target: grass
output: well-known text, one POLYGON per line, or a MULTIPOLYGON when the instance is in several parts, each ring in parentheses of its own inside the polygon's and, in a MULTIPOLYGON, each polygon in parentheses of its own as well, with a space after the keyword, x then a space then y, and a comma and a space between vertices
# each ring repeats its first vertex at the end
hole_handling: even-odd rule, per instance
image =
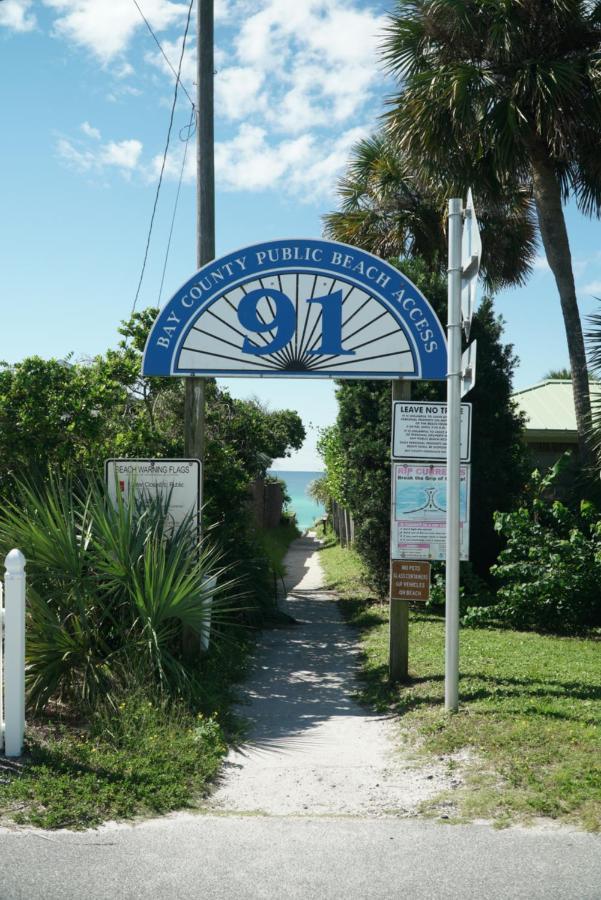
POLYGON ((198 682, 193 699, 188 701, 157 702, 138 689, 125 696, 114 711, 99 711, 90 722, 74 722, 56 715, 40 718, 27 725, 24 757, 17 761, 0 758, 0 820, 41 827, 79 829, 99 825, 102 821, 165 813, 172 810, 199 806, 220 766, 229 739, 237 733, 237 722, 232 715, 233 684, 241 679, 252 643, 241 636, 215 649, 200 665, 196 673, 198 682))
MULTIPOLYGON (((400 716, 404 735, 427 754, 463 754, 473 761, 466 764, 464 785, 452 794, 461 818, 488 818, 500 825, 546 817, 595 831, 601 830, 601 643, 596 639, 568 638, 493 629, 462 628, 460 643, 460 710, 452 716, 444 713, 444 621, 439 617, 416 609, 410 613, 410 682, 390 687, 387 680, 388 609, 374 601, 363 581, 358 556, 331 543, 324 548, 321 557, 329 587, 339 593, 344 616, 363 630, 362 700, 381 710, 393 709, 400 716)), ((445 798, 439 798, 430 809, 436 811, 445 798)))
MULTIPOLYGON (((78 829, 97 826, 103 821, 161 814, 184 808, 199 808, 219 768, 229 742, 239 737, 241 725, 232 712, 236 684, 242 680, 254 641, 244 628, 225 628, 217 623, 216 630, 224 630, 219 641, 212 642, 210 653, 198 663, 193 672, 193 689, 186 701, 160 702, 143 690, 132 688, 112 712, 101 710, 87 722, 52 713, 28 723, 23 757, 18 762, 0 757, 0 821, 41 827, 78 829)), ((261 543, 275 570, 283 572, 283 559, 290 543, 299 533, 292 524, 261 533, 261 543)))
POLYGON ((63 726, 52 730, 36 727, 29 729, 25 758, 19 766, 13 766, 10 779, 0 790, 0 803, 3 813, 17 823, 50 828, 80 828, 94 826, 108 819, 120 819, 145 814, 158 814, 194 805, 219 767, 225 748, 222 732, 216 718, 194 717, 177 707, 166 709, 135 697, 123 703, 118 715, 87 730, 69 729, 63 726))

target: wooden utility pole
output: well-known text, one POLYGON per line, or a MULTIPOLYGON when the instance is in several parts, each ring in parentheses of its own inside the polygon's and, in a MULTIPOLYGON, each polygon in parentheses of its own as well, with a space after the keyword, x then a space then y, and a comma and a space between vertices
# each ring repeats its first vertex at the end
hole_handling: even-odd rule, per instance
MULTIPOLYGON (((197 220, 196 227, 197 249, 197 268, 201 267, 215 258, 215 186, 214 163, 214 0, 198 0, 197 31, 197 87, 196 116, 197 138, 197 220)), ((201 500, 205 499, 203 489, 205 453, 205 381, 201 378, 190 376, 185 378, 184 431, 184 454, 188 458, 201 460, 201 500)), ((199 634, 190 628, 185 628, 183 636, 184 654, 191 659, 195 659, 199 651, 199 634)))
MULTIPOLYGON (((214 0, 198 0, 197 33, 197 101, 196 105, 197 143, 197 267, 201 267, 215 258, 215 184, 214 161, 214 0)), ((186 457, 200 459, 204 466, 205 444, 205 384, 203 379, 195 377, 186 377, 185 383, 184 434, 184 452, 186 457)))
MULTIPOLYGON (((389 679, 391 683, 406 680, 408 676, 408 655, 409 601, 394 599, 390 598, 389 653, 389 679)), ((392 401, 411 400, 411 381, 395 380, 392 384, 392 401)), ((391 505, 394 501, 394 492, 391 478, 391 505)), ((391 474, 394 478, 394 463, 391 463, 391 474)))

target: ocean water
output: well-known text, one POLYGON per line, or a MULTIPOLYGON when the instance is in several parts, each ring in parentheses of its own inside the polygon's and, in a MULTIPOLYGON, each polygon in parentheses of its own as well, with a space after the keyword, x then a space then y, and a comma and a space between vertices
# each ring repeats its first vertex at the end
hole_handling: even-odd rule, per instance
POLYGON ((325 513, 323 505, 315 502, 307 493, 307 489, 310 483, 324 474, 319 471, 308 472, 304 471, 279 471, 269 470, 269 474, 275 476, 286 484, 287 492, 291 498, 290 508, 296 515, 298 526, 303 531, 313 525, 315 519, 322 517, 325 513))

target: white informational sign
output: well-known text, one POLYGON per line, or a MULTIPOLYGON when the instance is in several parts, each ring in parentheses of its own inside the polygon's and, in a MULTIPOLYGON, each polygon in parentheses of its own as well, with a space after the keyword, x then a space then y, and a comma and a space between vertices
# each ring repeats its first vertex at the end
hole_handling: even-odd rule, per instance
POLYGON ((110 499, 116 504, 118 490, 127 502, 133 492, 136 499, 153 499, 159 496, 169 500, 168 513, 176 529, 188 516, 192 515, 192 521, 200 527, 201 498, 200 494, 201 476, 201 461, 194 459, 108 459, 105 464, 105 476, 110 499))
MULTIPOLYGON (((392 450, 393 459, 406 460, 447 461, 447 402, 395 401, 393 405, 392 450)), ((469 462, 471 454, 472 403, 463 403, 461 407, 461 462, 469 462)))
POLYGON ((460 394, 462 398, 476 385, 477 340, 473 340, 462 355, 461 364, 461 385, 460 394))
MULTIPOLYGON (((393 465, 393 503, 391 527, 391 559, 414 559, 445 560, 446 552, 447 470, 447 465, 423 463, 397 463, 393 465)), ((460 471, 460 559, 466 561, 469 557, 469 519, 471 466, 462 464, 460 471)))

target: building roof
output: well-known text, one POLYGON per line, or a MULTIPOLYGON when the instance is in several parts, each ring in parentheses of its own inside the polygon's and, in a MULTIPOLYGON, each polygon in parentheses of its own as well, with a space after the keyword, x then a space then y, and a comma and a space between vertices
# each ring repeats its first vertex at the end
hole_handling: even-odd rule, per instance
MULTIPOLYGON (((516 402, 519 410, 526 414, 526 436, 536 440, 553 440, 576 441, 576 422, 571 380, 548 379, 533 386, 514 393, 513 398, 516 402)), ((591 394, 601 399, 601 383, 591 382, 591 394)))

